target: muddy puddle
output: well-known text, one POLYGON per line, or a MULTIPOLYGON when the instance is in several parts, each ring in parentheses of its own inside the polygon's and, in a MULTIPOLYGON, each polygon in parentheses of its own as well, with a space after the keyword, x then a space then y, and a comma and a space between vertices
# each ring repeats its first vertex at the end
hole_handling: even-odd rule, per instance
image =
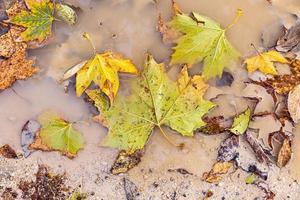
MULTIPOLYGON (((254 186, 245 184, 244 179, 247 175, 243 172, 239 171, 225 178, 221 183, 216 185, 203 182, 201 178, 203 173, 210 170, 215 161, 220 142, 228 136, 226 134, 211 136, 198 134, 193 138, 184 138, 169 130, 171 138, 177 143, 184 142, 186 146, 183 151, 173 146, 157 131, 152 135, 146 147, 142 162, 127 174, 114 176, 109 173, 110 167, 114 161, 118 151, 110 148, 101 147, 100 142, 105 137, 107 130, 92 120, 91 106, 82 99, 77 97, 72 89, 66 94, 63 87, 57 83, 68 68, 92 55, 92 50, 87 41, 82 38, 83 32, 88 32, 92 37, 97 51, 111 50, 121 53, 131 59, 142 70, 146 52, 153 54, 157 61, 167 63, 172 52, 170 46, 162 43, 161 36, 156 30, 157 18, 160 12, 166 21, 172 16, 171 1, 165 0, 160 0, 156 3, 150 0, 69 0, 68 2, 78 8, 78 23, 73 27, 56 23, 54 27, 55 39, 49 46, 31 51, 30 56, 36 56, 36 64, 40 69, 40 73, 25 81, 17 81, 12 88, 0 93, 0 146, 8 144, 21 153, 20 134, 22 127, 28 119, 34 119, 42 112, 46 110, 55 110, 68 120, 76 123, 76 128, 82 132, 86 141, 85 149, 79 152, 78 156, 72 160, 62 156, 56 152, 35 152, 28 158, 14 161, 1 158, 0 186, 9 185, 16 187, 15 181, 24 178, 31 178, 36 171, 37 165, 43 163, 48 165, 55 171, 62 172, 66 171, 73 186, 81 184, 86 192, 92 193, 88 199, 126 199, 123 186, 122 178, 126 177, 136 184, 140 192, 138 199, 200 199, 204 197, 204 193, 210 189, 215 193, 211 199, 251 199, 264 196, 263 192, 254 186), (193 175, 168 172, 167 170, 181 168, 188 170, 193 175), (12 173, 11 179, 1 178, 5 171, 12 173)), ((203 0, 199 1, 189 0, 176 0, 184 12, 194 11, 210 17, 219 22, 225 28, 235 16, 236 9, 242 9, 244 14, 236 25, 228 31, 227 36, 234 46, 245 56, 254 52, 251 43, 260 48, 264 44, 268 47, 272 46, 282 23, 294 20, 287 12, 289 8, 272 6, 265 0, 203 0)), ((231 117, 244 110, 248 105, 240 96, 259 96, 262 100, 257 107, 257 112, 272 111, 274 107, 272 97, 261 87, 248 86, 242 82, 248 79, 247 71, 237 63, 237 67, 231 72, 235 79, 231 87, 217 87, 213 80, 211 83, 212 87, 206 93, 206 99, 214 98, 219 94, 230 94, 218 101, 218 107, 210 115, 218 116, 231 117)), ((300 181, 300 140, 299 135, 300 131, 299 126, 294 132, 295 136, 292 159, 286 167, 280 170, 274 166, 270 171, 270 178, 268 182, 270 186, 277 194, 275 199, 300 199, 300 188, 297 182, 300 181)), ((269 123, 263 123, 254 124, 264 132, 274 132, 277 127, 269 123)), ((128 77, 121 76, 121 90, 125 90, 128 77)), ((192 70, 194 74, 200 71, 201 66, 197 64, 192 70)), ((299 6, 298 0, 288 2, 291 5, 299 6)), ((170 76, 175 79, 174 73, 175 69, 171 69, 170 76)))

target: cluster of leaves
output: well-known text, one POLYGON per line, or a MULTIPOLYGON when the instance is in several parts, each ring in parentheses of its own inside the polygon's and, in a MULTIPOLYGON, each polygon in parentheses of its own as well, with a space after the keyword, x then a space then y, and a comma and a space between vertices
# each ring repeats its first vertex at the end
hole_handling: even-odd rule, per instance
POLYGON ((1 22, 1 26, 4 26, 6 31, 0 35, 0 56, 2 57, 0 60, 0 90, 8 88, 17 80, 26 79, 37 72, 37 68, 33 67, 35 61, 27 58, 27 48, 35 48, 45 45, 51 34, 52 24, 56 16, 70 24, 74 24, 76 19, 76 14, 69 6, 61 4, 55 4, 51 1, 47 0, 43 1, 31 0, 26 0, 22 1, 14 1, 14 3, 0 13, 6 13, 3 19, 8 18, 7 20, 1 22))

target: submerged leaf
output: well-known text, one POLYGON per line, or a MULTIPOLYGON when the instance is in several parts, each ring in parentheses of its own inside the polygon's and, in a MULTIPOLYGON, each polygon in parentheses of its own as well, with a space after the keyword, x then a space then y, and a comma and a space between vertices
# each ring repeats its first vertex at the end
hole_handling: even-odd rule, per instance
POLYGON ((266 52, 262 53, 259 53, 259 55, 246 59, 245 62, 247 65, 247 69, 249 73, 251 73, 257 70, 259 70, 265 74, 267 74, 276 75, 277 73, 276 69, 274 66, 273 62, 285 63, 289 63, 288 62, 279 52, 273 50, 271 51, 266 52))
POLYGON ((238 159, 239 154, 238 150, 239 146, 239 140, 238 136, 231 134, 231 136, 227 138, 221 143, 219 148, 218 153, 217 161, 227 162, 235 160, 237 157, 238 159))
POLYGON ((84 147, 84 139, 81 134, 81 133, 74 129, 72 124, 64 120, 55 114, 49 113, 45 113, 40 116, 39 120, 41 127, 40 131, 36 138, 36 142, 29 146, 34 149, 39 149, 47 151, 55 150, 60 151, 65 155, 71 158, 75 157, 78 151, 84 147))
POLYGON ((35 142, 36 135, 38 132, 40 128, 40 124, 36 121, 34 120, 30 120, 26 122, 22 129, 21 136, 21 144, 24 155, 25 158, 29 156, 31 154, 32 150, 29 149, 30 145, 35 142))
POLYGON ((74 25, 76 23, 77 17, 76 12, 69 6, 64 4, 58 3, 56 4, 55 5, 55 15, 60 19, 61 19, 67 23, 71 25, 74 25))
POLYGON ((104 145, 127 150, 135 150, 143 148, 151 133, 156 125, 164 135, 162 126, 165 125, 185 136, 193 136, 193 132, 206 124, 201 118, 215 105, 212 102, 204 100, 203 96, 208 86, 204 82, 203 78, 200 76, 189 77, 186 67, 183 69, 177 82, 171 81, 165 72, 164 64, 157 64, 151 56, 148 55, 144 70, 139 77, 132 81, 132 94, 128 97, 118 95, 115 101, 107 111, 100 110, 102 120, 109 130, 108 136, 104 139, 104 145))
POLYGON ((294 51, 297 53, 296 50, 299 54, 300 48, 300 23, 299 21, 294 25, 290 28, 290 29, 286 31, 285 35, 284 35, 278 40, 276 48, 279 51, 285 52, 294 51))
POLYGON ((235 117, 231 128, 229 130, 236 135, 240 135, 244 134, 248 127, 251 115, 251 111, 249 107, 248 107, 244 112, 235 117))
POLYGON ((41 42, 47 38, 51 33, 52 23, 54 19, 54 6, 52 2, 48 0, 45 0, 40 2, 33 0, 27 0, 26 2, 29 6, 31 11, 23 10, 12 18, 10 22, 17 25, 25 27, 26 29, 21 35, 24 41, 29 41, 37 39, 40 43, 41 42))
MULTIPOLYGON (((174 52, 171 59, 171 64, 187 64, 191 66, 196 63, 203 61, 204 63, 203 70, 203 74, 207 79, 218 76, 221 78, 224 67, 229 67, 230 63, 238 58, 239 54, 230 43, 227 39, 225 35, 227 29, 231 27, 231 26, 225 29, 221 28, 220 24, 209 18, 205 16, 200 15, 196 13, 192 13, 191 17, 185 14, 177 13, 173 20, 168 24, 171 28, 183 34, 185 34, 176 41, 177 45, 174 49, 174 52)), ((239 11, 237 18, 241 15, 242 11, 239 11)))
POLYGON ((102 54, 97 54, 92 58, 86 62, 82 68, 77 72, 76 81, 76 92, 77 96, 81 96, 83 92, 87 89, 92 82, 99 86, 101 90, 109 97, 111 102, 113 102, 119 88, 119 81, 118 72, 122 72, 126 73, 137 74, 138 71, 134 65, 129 59, 125 59, 121 56, 115 53, 109 51, 102 54))

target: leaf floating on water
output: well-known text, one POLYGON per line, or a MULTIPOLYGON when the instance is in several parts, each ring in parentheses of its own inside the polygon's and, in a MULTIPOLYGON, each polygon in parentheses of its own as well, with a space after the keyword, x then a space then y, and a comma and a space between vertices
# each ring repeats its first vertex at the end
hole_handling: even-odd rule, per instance
POLYGON ((221 181, 223 177, 224 174, 227 174, 232 165, 232 163, 230 162, 218 162, 214 164, 211 170, 207 173, 207 172, 203 174, 203 178, 206 182, 211 183, 217 183, 221 181))
POLYGON ((201 118, 215 105, 211 102, 203 99, 203 95, 208 87, 201 76, 189 77, 186 67, 183 69, 177 82, 171 81, 165 72, 164 64, 157 64, 152 56, 148 56, 146 61, 144 70, 140 76, 132 81, 132 94, 128 97, 118 95, 115 101, 107 111, 103 110, 100 111, 102 119, 109 130, 108 136, 104 139, 104 145, 126 150, 135 150, 143 148, 153 130, 157 126, 165 137, 167 137, 161 126, 165 125, 178 132, 184 136, 193 136, 193 132, 206 124, 201 118))
POLYGON ((8 145, 7 144, 1 147, 0 148, 0 155, 6 158, 13 159, 19 158, 18 157, 14 149, 13 149, 8 145))
POLYGON ((251 111, 249 107, 244 111, 244 112, 235 117, 231 128, 229 130, 236 135, 240 135, 244 134, 248 127, 250 121, 251 115, 251 111))
POLYGON ((26 10, 23 10, 16 15, 12 18, 11 17, 10 22, 16 25, 22 26, 26 28, 26 29, 21 35, 24 41, 29 41, 37 39, 40 43, 41 42, 51 35, 52 24, 54 19, 54 6, 52 2, 48 0, 45 0, 40 2, 33 0, 27 0, 26 2, 29 7, 30 7, 30 11, 26 10))
POLYGON ((226 28, 225 29, 221 28, 220 24, 209 18, 205 16, 200 15, 196 13, 192 13, 191 17, 178 11, 172 21, 166 25, 184 35, 177 40, 176 39, 177 46, 173 48, 174 52, 171 59, 171 65, 176 64, 186 64, 191 67, 194 64, 203 61, 204 64, 203 69, 203 74, 207 79, 212 78, 217 76, 221 77, 224 67, 229 67, 229 65, 239 57, 239 54, 226 38, 225 34, 227 30, 231 28, 242 14, 242 10, 238 10, 236 18, 233 23, 226 28))
POLYGON ((124 59, 122 56, 110 51, 101 54, 97 54, 85 63, 83 67, 77 72, 76 81, 76 93, 79 98, 82 94, 89 86, 93 82, 100 87, 101 91, 103 91, 109 98, 112 103, 119 88, 119 81, 118 72, 121 72, 133 74, 138 74, 138 71, 133 63, 128 59, 124 59))
POLYGON ((76 23, 77 17, 76 12, 69 6, 64 4, 58 3, 56 3, 55 6, 55 15, 60 19, 64 21, 70 25, 74 25, 76 23))
POLYGON ((141 158, 143 154, 142 150, 133 151, 127 151, 123 150, 121 151, 120 151, 111 169, 111 173, 115 175, 117 174, 124 173, 125 173, 137 165, 141 162, 141 158))
POLYGON ((292 151, 291 144, 290 140, 286 138, 283 143, 278 155, 277 162, 278 167, 282 168, 283 167, 288 163, 291 158, 292 151))
POLYGON ((21 136, 21 144, 24 155, 25 158, 29 156, 32 152, 33 151, 29 148, 32 143, 34 143, 36 136, 40 128, 40 124, 36 121, 34 120, 30 120, 26 122, 22 129, 21 136))
POLYGON ((245 62, 247 66, 247 69, 249 73, 253 73, 254 71, 259 70, 265 74, 277 75, 277 71, 275 67, 274 66, 273 62, 286 63, 288 63, 288 59, 287 61, 279 52, 273 50, 271 51, 266 52, 262 53, 259 53, 259 55, 249 58, 246 59, 245 62))
POLYGON ((35 73, 37 72, 37 68, 34 68, 33 65, 34 61, 26 58, 26 54, 25 49, 20 49, 12 55, 9 59, 5 60, 0 60, 0 91, 9 87, 17 80, 21 80, 26 79, 31 76, 35 73))
POLYGON ((289 93, 288 98, 288 110, 290 114, 291 117, 295 123, 299 123, 300 119, 300 85, 298 85, 289 93))
POLYGON ((36 137, 36 139, 34 143, 30 145, 30 148, 42 150, 47 151, 60 151, 64 155, 70 158, 74 158, 79 150, 84 148, 84 139, 80 132, 79 132, 73 128, 73 124, 66 121, 55 114, 46 112, 39 117, 39 121, 41 125, 40 131, 36 137))

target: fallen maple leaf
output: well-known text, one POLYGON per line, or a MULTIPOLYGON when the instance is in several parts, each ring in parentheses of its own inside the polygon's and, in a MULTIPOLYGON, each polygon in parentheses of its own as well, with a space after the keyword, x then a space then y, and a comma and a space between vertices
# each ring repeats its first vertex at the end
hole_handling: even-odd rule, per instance
POLYGON ((73 128, 73 124, 66 121, 55 114, 47 112, 39 116, 39 121, 41 125, 40 131, 36 137, 36 141, 29 147, 33 149, 38 149, 46 151, 56 150, 61 152, 68 157, 71 158, 75 157, 78 151, 84 147, 84 139, 80 132, 79 132, 73 128))
MULTIPOLYGON (((171 65, 176 64, 186 64, 190 67, 194 64, 204 60, 203 69, 203 74, 207 79, 218 76, 221 78, 224 67, 229 65, 232 61, 239 57, 239 54, 229 42, 225 35, 226 31, 233 25, 242 14, 242 10, 238 10, 237 16, 233 23, 223 30, 220 25, 220 24, 209 18, 205 16, 200 15, 196 13, 192 13, 191 17, 187 15, 180 12, 176 12, 174 19, 167 24, 170 28, 179 32, 183 34, 176 42, 177 46, 173 48, 174 52, 171 58, 171 65)), ((167 33, 166 32, 165 28, 159 30, 163 30, 163 33, 167 33)), ((163 27, 161 24, 159 27, 163 27)))
POLYGON ((247 65, 247 69, 249 73, 251 73, 257 70, 259 70, 265 74, 267 74, 276 75, 277 73, 276 69, 274 66, 273 62, 286 63, 288 63, 288 59, 287 61, 279 52, 272 50, 273 51, 263 52, 265 53, 260 53, 256 56, 246 59, 245 62, 247 65))
POLYGON ((23 10, 10 19, 10 22, 17 25, 25 27, 26 29, 21 35, 24 41, 29 41, 37 39, 41 42, 47 38, 51 33, 52 23, 54 19, 54 6, 52 2, 48 0, 43 0, 45 1, 38 2, 34 0, 27 0, 26 2, 30 9, 30 11, 26 10, 23 10))
POLYGON ((234 134, 236 135, 240 135, 244 134, 248 127, 250 120, 251 115, 251 111, 249 107, 246 110, 234 118, 234 120, 232 126, 229 130, 234 134))
POLYGON ((37 70, 37 69, 32 66, 34 62, 33 60, 30 60, 26 58, 26 54, 25 47, 21 49, 18 49, 9 59, 5 60, 0 60, 0 90, 1 90, 5 89, 11 86, 16 80, 20 80, 25 79, 33 75, 37 70))
MULTIPOLYGON (((206 124, 201 118, 215 105, 212 102, 204 100, 203 96, 208 86, 204 82, 203 78, 197 75, 192 78, 188 76, 187 68, 184 67, 177 82, 170 80, 165 72, 164 65, 156 63, 152 56, 148 55, 144 70, 140 76, 132 82, 132 94, 126 98, 122 95, 118 95, 115 101, 108 110, 100 109, 102 123, 109 128, 109 132, 104 141, 104 145, 127 150, 135 150, 143 148, 152 131, 156 126, 160 129, 161 133, 166 135, 161 126, 165 125, 185 136, 193 136, 193 132, 206 124)), ((89 91, 88 95, 94 100, 98 100, 91 96, 89 91)))

